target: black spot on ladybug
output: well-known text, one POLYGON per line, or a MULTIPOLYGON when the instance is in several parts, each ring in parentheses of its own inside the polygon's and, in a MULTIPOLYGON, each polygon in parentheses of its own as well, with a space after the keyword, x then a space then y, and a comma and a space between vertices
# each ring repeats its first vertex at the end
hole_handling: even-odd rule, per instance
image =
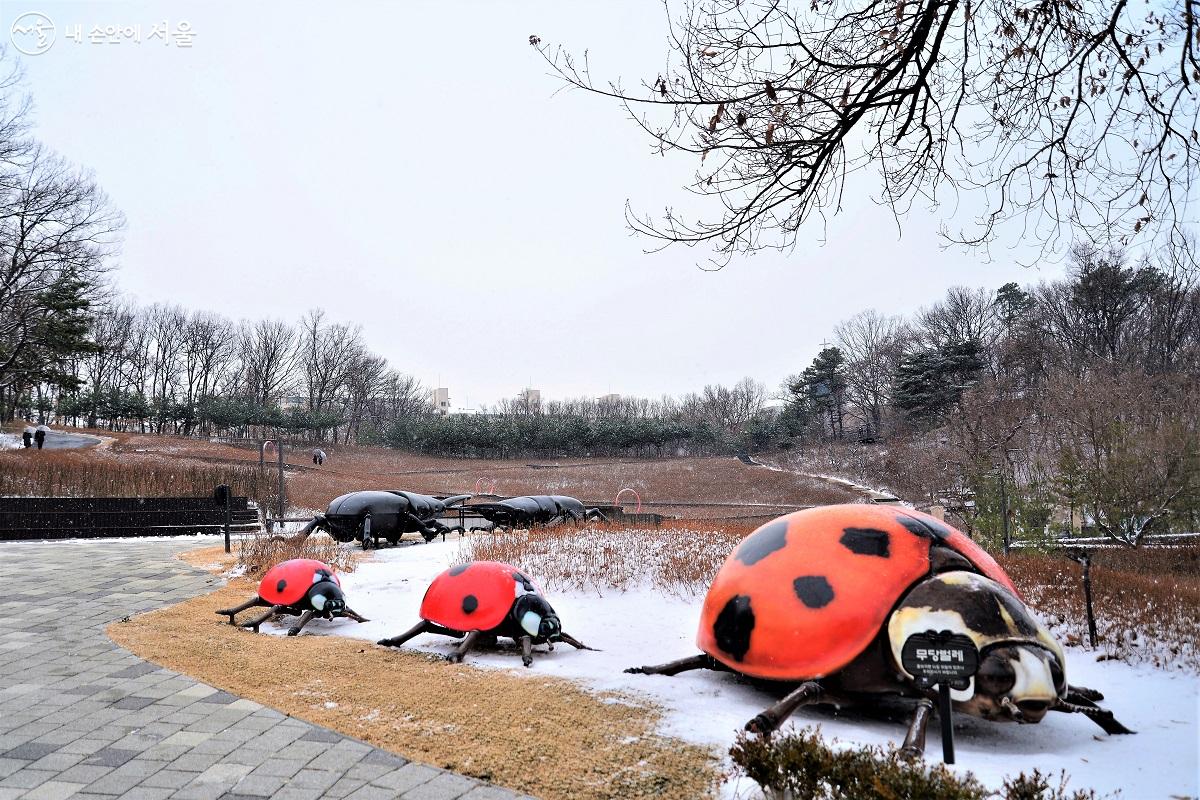
POLYGON ((287 584, 286 579, 280 579, 276 585, 276 592, 283 592, 287 584))
POLYGON ((468 594, 463 598, 461 606, 463 612, 467 614, 471 614, 478 608, 479 604, 478 599, 473 595, 468 594))
POLYGON ((716 618, 713 629, 716 643, 721 650, 731 655, 736 661, 741 661, 749 649, 751 636, 755 623, 755 617, 751 605, 750 596, 738 595, 728 601, 716 618))
POLYGON ((460 575, 464 572, 471 566, 470 563, 454 566, 449 570, 448 574, 451 576, 456 576, 460 575))
POLYGON ((886 531, 870 528, 859 528, 849 527, 844 529, 840 542, 845 547, 856 554, 888 558, 890 555, 889 551, 890 537, 886 531))
POLYGON ((750 566, 755 564, 771 554, 785 547, 788 524, 787 520, 776 520, 762 528, 743 541, 736 551, 735 557, 745 565, 750 566))
POLYGON ((908 516, 900 513, 896 519, 899 524, 915 535, 923 537, 944 540, 950 536, 950 529, 936 522, 908 516))
POLYGON ((525 590, 530 592, 534 591, 534 587, 530 578, 519 572, 514 572, 512 575, 513 579, 522 586, 525 590))
POLYGON ((803 576, 797 578, 793 581, 794 590, 798 598, 809 608, 818 609, 827 605, 834 599, 834 591, 826 578, 822 576, 803 576))

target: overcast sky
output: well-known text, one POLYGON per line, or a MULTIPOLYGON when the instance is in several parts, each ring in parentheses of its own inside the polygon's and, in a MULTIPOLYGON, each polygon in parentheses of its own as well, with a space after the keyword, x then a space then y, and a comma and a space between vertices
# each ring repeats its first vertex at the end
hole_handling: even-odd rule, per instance
POLYGON ((987 264, 982 256, 940 246, 937 214, 924 210, 906 221, 902 237, 890 213, 859 193, 827 228, 810 226, 795 252, 737 259, 720 273, 699 270, 708 253, 679 247, 649 256, 624 225, 623 204, 648 212, 678 201, 695 165, 693 156, 651 157, 649 143, 610 100, 561 89, 527 39, 531 33, 590 55, 594 76, 654 79, 666 51, 664 12, 655 2, 255 3, 3 2, 0 17, 5 38, 20 15, 38 10, 54 21, 56 40, 44 54, 22 57, 40 139, 94 174, 129 221, 116 281, 141 303, 164 302, 217 311, 233 319, 282 318, 293 321, 311 306, 323 306, 334 320, 360 323, 370 348, 429 385, 449 386, 455 405, 492 403, 531 384, 552 398, 617 393, 657 397, 752 376, 772 388, 808 364, 837 322, 865 308, 908 314, 954 285, 997 287, 1010 279, 1028 284, 1059 275, 1061 263, 1034 272, 1017 264, 1031 253, 998 249, 987 264), (141 27, 141 41, 90 42, 95 26, 141 27), (174 34, 185 21, 196 34, 189 49, 148 37, 165 20, 174 34), (79 25, 83 42, 66 38, 79 25))

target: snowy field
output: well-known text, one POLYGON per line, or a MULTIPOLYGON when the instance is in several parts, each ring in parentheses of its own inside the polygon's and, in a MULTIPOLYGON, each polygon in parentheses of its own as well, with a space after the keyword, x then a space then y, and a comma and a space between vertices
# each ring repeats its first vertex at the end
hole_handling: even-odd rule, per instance
MULTIPOLYGON (((1120 790, 1123 798, 1195 797, 1199 791, 1200 679, 1193 674, 1130 666, 1116 661, 1096 662, 1094 652, 1068 648, 1067 675, 1072 683, 1098 689, 1107 696, 1103 704, 1137 735, 1109 737, 1083 716, 1051 713, 1040 725, 993 724, 961 715, 955 717, 958 768, 972 771, 988 785, 998 787, 1003 777, 1036 768, 1048 773, 1068 772, 1071 788, 1092 788, 1102 795, 1120 790)), ((658 663, 697 653, 693 640, 702 600, 667 597, 648 589, 622 592, 549 592, 548 597, 563 622, 564 630, 600 652, 579 651, 559 644, 552 653, 536 647, 533 667, 523 669, 517 648, 471 652, 465 661, 477 667, 501 669, 532 676, 551 675, 576 680, 598 690, 617 690, 640 695, 665 709, 662 732, 710 747, 723 754, 745 722, 775 700, 770 694, 738 682, 733 675, 697 670, 673 678, 623 674, 627 666, 658 663)), ((315 620, 306 627, 305 634, 346 636, 373 641, 401 633, 419 620, 418 608, 429 581, 453 562, 460 544, 455 540, 381 550, 341 580, 351 607, 371 620, 367 623, 315 620)), ((827 738, 866 744, 894 745, 904 737, 903 725, 804 708, 792 718, 796 725, 819 724, 827 738)), ((449 654, 453 639, 426 634, 409 641, 404 647, 440 655, 449 654)), ((726 798, 762 797, 753 783, 746 780, 725 787, 726 798)), ((937 762, 942 751, 935 723, 930 729, 926 758, 937 762)), ((285 617, 283 625, 263 625, 263 630, 281 636, 293 620, 285 617)))

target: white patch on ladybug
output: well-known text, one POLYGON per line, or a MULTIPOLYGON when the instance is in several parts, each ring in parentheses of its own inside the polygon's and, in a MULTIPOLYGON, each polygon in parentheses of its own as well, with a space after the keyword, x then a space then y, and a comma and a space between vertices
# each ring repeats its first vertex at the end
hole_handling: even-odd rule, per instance
POLYGON ((312 577, 312 581, 314 584, 321 581, 325 578, 320 571, 314 573, 312 577))
POLYGON ((314 609, 318 611, 323 611, 328 599, 322 594, 314 594, 311 599, 311 603, 314 609))
POLYGON ((522 616, 520 620, 520 625, 522 629, 532 636, 536 637, 539 633, 542 617, 532 611, 527 611, 522 616))
POLYGON ((1058 698, 1049 664, 1044 657, 1040 657, 1024 646, 1018 649, 1019 659, 1015 662, 1009 661, 1016 673, 1015 683, 1009 694, 1016 702, 1031 701, 1041 701, 1052 703, 1058 698))

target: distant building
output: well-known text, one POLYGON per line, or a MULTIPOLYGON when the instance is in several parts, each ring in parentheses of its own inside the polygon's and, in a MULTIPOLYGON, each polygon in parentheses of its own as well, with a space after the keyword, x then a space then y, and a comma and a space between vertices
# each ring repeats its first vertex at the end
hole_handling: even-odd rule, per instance
POLYGON ((527 387, 520 392, 517 399, 524 404, 535 407, 540 405, 541 401, 541 390, 527 387))
POLYGON ((445 387, 441 387, 433 390, 433 402, 437 413, 444 415, 451 413, 451 406, 449 394, 449 389, 445 387))
POLYGON ((294 395, 281 397, 279 403, 279 408, 284 411, 297 408, 306 408, 308 404, 308 398, 301 396, 294 395))
POLYGON ((602 404, 615 404, 620 402, 622 398, 619 393, 609 393, 601 396, 597 398, 598 402, 602 404))

